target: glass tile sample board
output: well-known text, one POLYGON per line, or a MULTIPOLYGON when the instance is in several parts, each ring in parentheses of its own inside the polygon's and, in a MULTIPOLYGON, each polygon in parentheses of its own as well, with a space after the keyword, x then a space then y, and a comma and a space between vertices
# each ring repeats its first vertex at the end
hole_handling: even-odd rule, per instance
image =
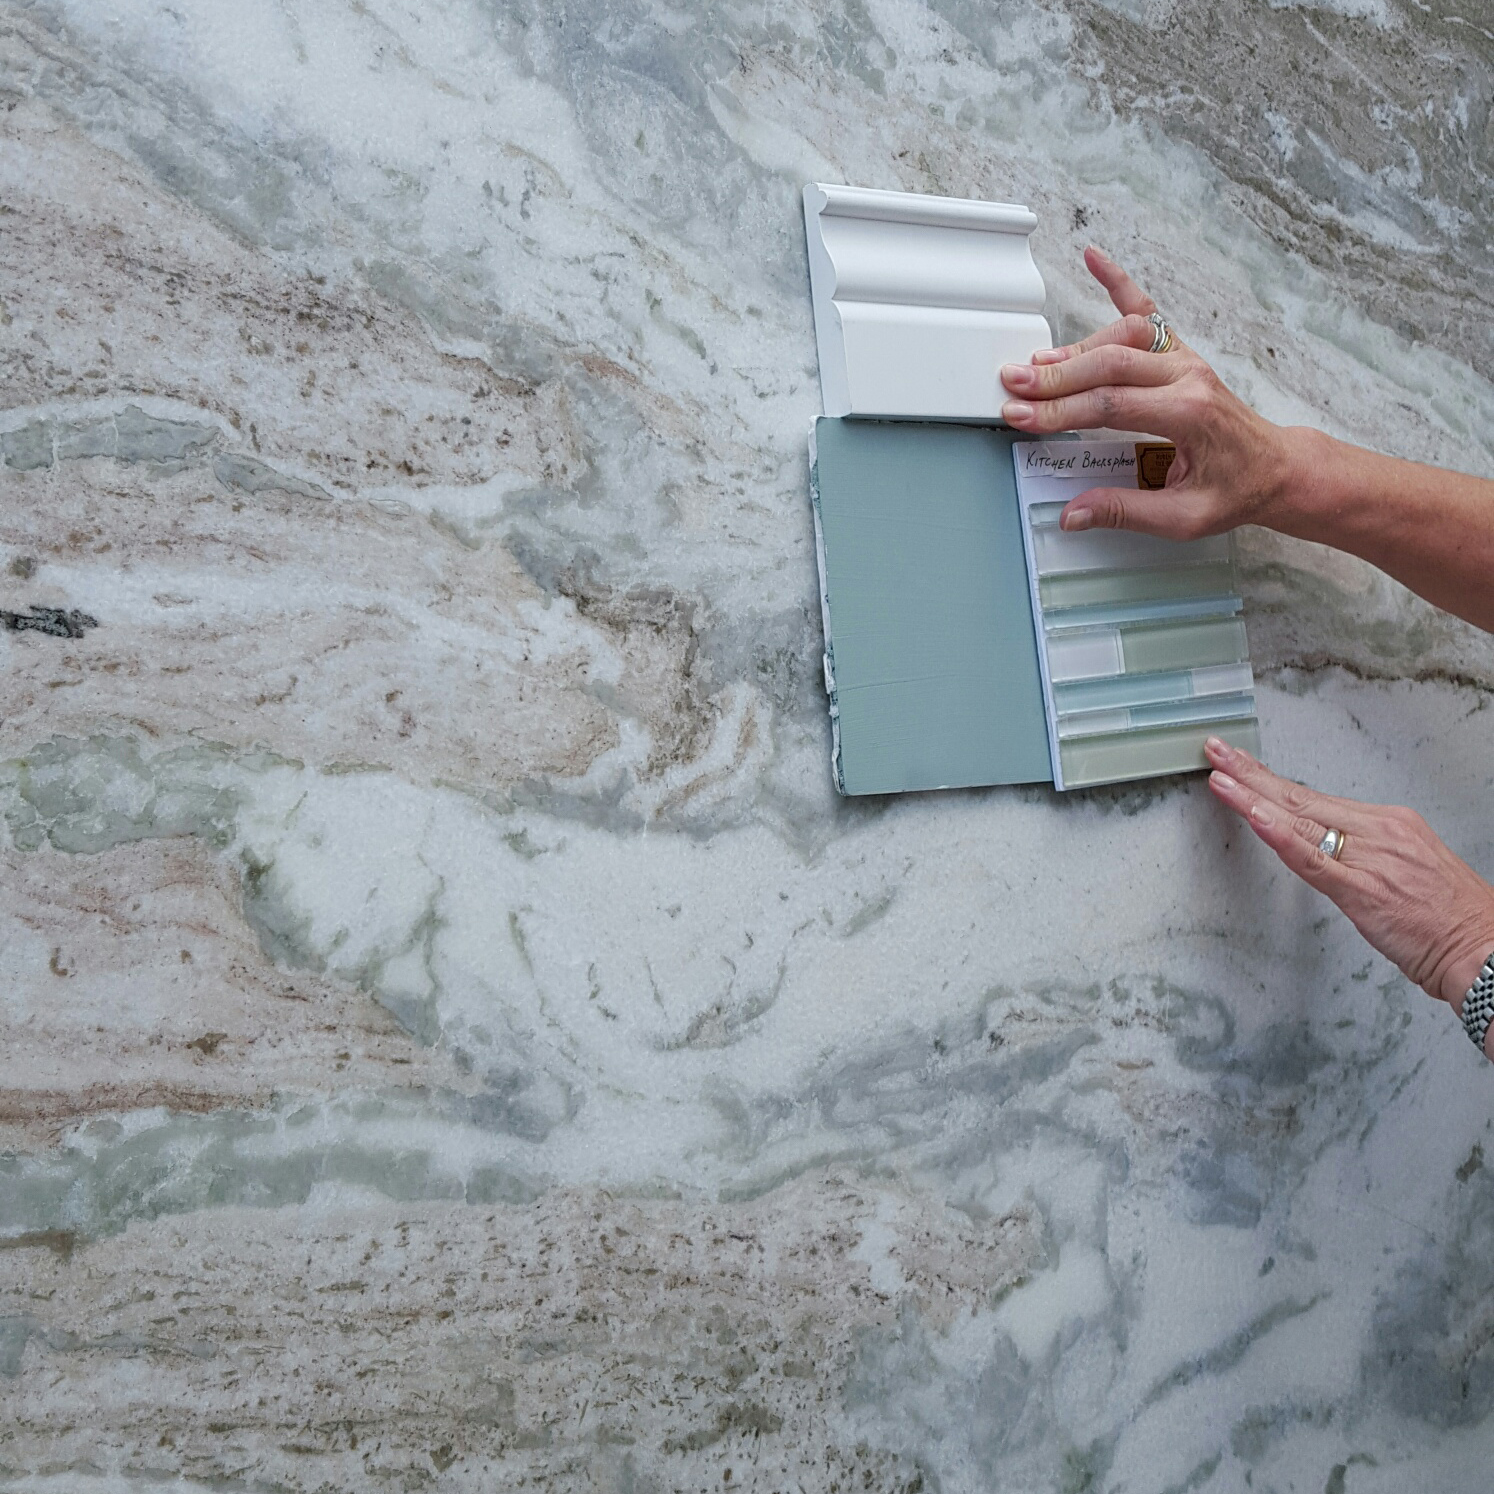
POLYGON ((1203 768, 1202 741, 1212 732, 1257 751, 1253 687, 1228 538, 1180 544, 1109 530, 1064 534, 1056 523, 1064 503, 1088 487, 1136 483, 1164 450, 1120 442, 1024 441, 1009 431, 973 425, 820 418, 811 437, 811 483, 825 635, 825 681, 830 700, 833 769, 837 789, 847 795, 1048 781, 1063 789, 1203 768))
POLYGON ((1255 754, 1260 750, 1253 681, 1229 534, 1184 543, 1109 528, 1064 532, 1058 518, 1067 502, 1092 487, 1161 486, 1173 448, 1157 443, 1063 441, 1013 443, 1033 612, 1037 625, 1053 780, 1060 789, 1161 775, 1206 767, 1203 744, 1211 733, 1255 754))

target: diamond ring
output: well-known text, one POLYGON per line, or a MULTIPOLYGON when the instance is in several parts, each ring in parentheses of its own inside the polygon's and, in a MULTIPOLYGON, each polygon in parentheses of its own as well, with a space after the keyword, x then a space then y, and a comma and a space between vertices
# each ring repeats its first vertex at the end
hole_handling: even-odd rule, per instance
POLYGON ((1167 322, 1158 312, 1153 312, 1147 318, 1155 330, 1150 351, 1154 353, 1165 353, 1173 347, 1175 339, 1167 322))
POLYGON ((1317 847, 1323 854, 1334 860, 1339 860, 1347 838, 1344 831, 1334 828, 1327 828, 1317 847))

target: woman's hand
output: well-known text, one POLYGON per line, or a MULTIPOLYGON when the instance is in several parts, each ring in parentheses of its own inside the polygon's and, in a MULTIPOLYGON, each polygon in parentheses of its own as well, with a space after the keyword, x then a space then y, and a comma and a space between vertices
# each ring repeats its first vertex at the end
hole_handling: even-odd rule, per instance
MULTIPOLYGON (((1240 815, 1291 871, 1336 903, 1367 941, 1429 995, 1446 1002, 1461 1014, 1461 1003, 1494 947, 1494 889, 1444 846, 1418 814, 1406 808, 1372 805, 1324 795, 1277 776, 1248 754, 1211 737, 1205 749, 1214 768, 1209 787, 1223 803, 1240 815), (1317 847, 1328 827, 1340 829, 1346 837, 1339 860, 1333 860, 1317 847)), ((1485 1051, 1494 1046, 1493 1025, 1485 1051)))
POLYGON ((1106 289, 1123 317, 1078 344, 1035 353, 1032 365, 1005 365, 1000 376, 1015 398, 1003 407, 1003 419, 1021 432, 1046 433, 1107 426, 1156 433, 1177 445, 1177 455, 1160 490, 1093 488, 1071 501, 1060 518, 1065 530, 1105 527, 1128 529, 1180 540, 1215 534, 1245 523, 1270 523, 1292 484, 1292 442, 1288 432, 1262 419, 1233 395, 1199 356, 1177 340, 1167 353, 1151 353, 1155 328, 1145 318, 1157 308, 1120 267, 1094 247, 1084 253, 1088 268, 1106 289))

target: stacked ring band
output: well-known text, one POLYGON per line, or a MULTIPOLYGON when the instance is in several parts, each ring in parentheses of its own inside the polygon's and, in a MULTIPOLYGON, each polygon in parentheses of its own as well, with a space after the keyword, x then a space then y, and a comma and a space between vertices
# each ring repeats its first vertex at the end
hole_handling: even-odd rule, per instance
POLYGON ((1339 860, 1347 837, 1343 831, 1335 828, 1327 828, 1317 847, 1323 854, 1334 860, 1339 860))

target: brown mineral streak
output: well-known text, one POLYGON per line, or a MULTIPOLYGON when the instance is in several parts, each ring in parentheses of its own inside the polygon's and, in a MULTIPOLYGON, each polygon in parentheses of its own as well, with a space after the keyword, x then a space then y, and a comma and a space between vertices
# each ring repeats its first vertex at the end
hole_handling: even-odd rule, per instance
MULTIPOLYGON (((619 740, 618 717, 591 694, 589 656, 619 650, 625 670, 617 707, 656 730, 649 774, 694 754, 709 738, 712 712, 700 708, 691 602, 662 593, 600 605, 596 626, 578 625, 574 647, 531 662, 541 635, 523 611, 545 599, 497 542, 466 543, 448 522, 359 500, 389 482, 471 487, 499 475, 537 485, 564 483, 585 470, 580 438, 562 380, 536 387, 436 350, 419 320, 364 288, 338 290, 280 272, 31 103, 5 117, 10 144, 47 155, 49 196, 21 190, 9 197, 4 249, 10 305, 67 300, 72 316, 49 332, 46 360, 12 327, 0 327, 0 380, 12 405, 55 399, 61 380, 72 398, 162 396, 202 411, 205 438, 272 470, 277 460, 316 474, 333 504, 268 489, 245 496, 215 478, 210 461, 174 473, 100 457, 65 461, 66 470, 0 471, 0 544, 40 561, 18 593, 27 607, 72 605, 88 595, 90 574, 152 573, 156 605, 98 616, 100 627, 61 656, 54 639, 19 634, 0 684, 0 755, 18 753, 51 734, 86 734, 102 718, 141 720, 153 734, 192 733, 246 746, 268 741, 295 757, 379 763, 422 778, 501 786, 537 777, 581 775, 619 740), (318 370, 311 446, 298 446, 247 412, 286 403, 306 366, 318 370), (300 589, 291 607, 259 601, 261 579, 301 569, 312 555, 320 582, 300 589), (106 326, 110 352, 101 362, 95 329, 106 326), (227 418, 234 440, 216 435, 211 416, 227 418), (170 297, 141 293, 141 282, 170 286, 170 297), (103 215, 111 229, 102 239, 89 227, 103 215), (200 375, 227 362, 226 381, 200 375)), ((625 369, 610 364, 607 376, 636 385, 625 369)))
POLYGON ((333 1092, 358 1084, 398 1088, 433 1085, 463 1093, 475 1084, 444 1055, 416 1044, 367 994, 331 978, 272 965, 242 917, 239 880, 204 843, 178 839, 134 842, 91 855, 0 850, 0 940, 8 918, 59 950, 68 979, 68 999, 46 1003, 44 1014, 8 1029, 0 1097, 0 1147, 54 1145, 69 1125, 91 1116, 158 1108, 194 1114, 262 1107, 288 1091, 333 1092))
POLYGON ((439 1451, 447 1488, 489 1488, 493 1457, 511 1480, 559 1478, 591 1458, 618 1467, 626 1453, 640 1474, 721 1485, 724 1471, 750 1461, 760 1479, 798 1480, 830 1460, 859 1488, 903 1479, 913 1470, 846 1435, 837 1402, 861 1343, 915 1309, 937 1328, 984 1307, 1035 1269, 1041 1248, 1037 1222, 1022 1210, 980 1224, 926 1202, 903 1199, 885 1235, 903 1287, 878 1292, 858 1251, 877 1200, 841 1176, 816 1172, 749 1203, 638 1201, 580 1189, 555 1190, 533 1205, 486 1209, 439 1203, 332 1209, 221 1209, 133 1225, 124 1235, 90 1244, 32 1235, 0 1255, 0 1309, 28 1326, 19 1372, 7 1385, 6 1460, 143 1459, 208 1482, 252 1467, 257 1479, 290 1488, 359 1488, 369 1480, 419 1477, 439 1451), (296 1343, 297 1389, 264 1346, 296 1343), (122 1355, 147 1372, 118 1377, 122 1355))

